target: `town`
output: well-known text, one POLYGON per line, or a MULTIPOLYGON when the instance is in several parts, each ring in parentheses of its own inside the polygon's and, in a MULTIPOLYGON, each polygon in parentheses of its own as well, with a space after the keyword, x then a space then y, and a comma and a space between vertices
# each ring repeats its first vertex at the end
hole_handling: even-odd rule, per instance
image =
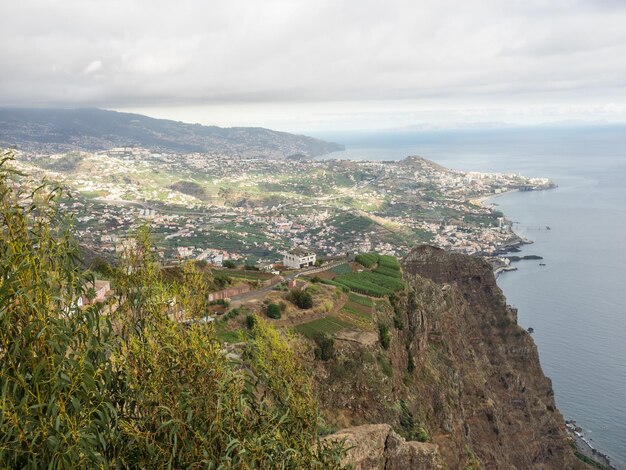
POLYGON ((228 260, 251 266, 282 262, 284 253, 298 247, 312 251, 320 257, 330 257, 358 252, 374 252, 401 257, 419 243, 428 243, 450 250, 475 255, 492 256, 520 242, 503 215, 483 202, 486 198, 509 191, 549 189, 555 185, 547 179, 524 177, 518 174, 497 174, 449 170, 421 157, 409 157, 400 161, 356 161, 289 158, 240 158, 219 154, 178 154, 156 153, 141 148, 117 148, 107 151, 52 154, 32 152, 17 152, 16 166, 31 176, 57 182, 70 190, 72 197, 61 202, 61 209, 72 215, 79 240, 84 246, 99 256, 114 258, 132 243, 132 232, 142 225, 149 225, 160 256, 167 263, 196 258, 218 267, 228 260))

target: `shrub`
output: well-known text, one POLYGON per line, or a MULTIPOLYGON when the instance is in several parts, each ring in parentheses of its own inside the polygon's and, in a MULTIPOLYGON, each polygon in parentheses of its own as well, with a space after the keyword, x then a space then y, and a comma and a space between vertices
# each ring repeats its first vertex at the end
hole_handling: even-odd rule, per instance
POLYGON ((338 447, 318 446, 318 413, 311 382, 288 343, 262 320, 254 323, 250 347, 242 357, 246 367, 232 365, 215 336, 215 326, 192 325, 186 328, 170 318, 173 296, 185 311, 192 312, 204 306, 203 279, 190 266, 183 281, 173 286, 164 282, 160 266, 156 263, 146 228, 136 233, 137 249, 130 249, 114 273, 118 311, 106 315, 98 305, 78 308, 75 302, 93 277, 81 267, 78 248, 67 221, 59 219, 58 192, 42 186, 30 195, 15 188, 18 175, 6 170, 7 155, 0 152, 0 371, 0 460, 2 468, 199 468, 214 464, 236 468, 337 468, 342 454, 338 447), (253 384, 246 370, 259 379, 253 384))
POLYGON ((314 349, 315 359, 323 361, 327 361, 333 358, 335 353, 334 348, 334 339, 331 337, 323 333, 317 333, 313 338, 316 344, 315 351, 314 349))
POLYGON ((222 262, 222 266, 229 269, 234 269, 237 267, 235 262, 231 260, 225 260, 222 262))
POLYGON ((246 316, 246 325, 248 329, 253 329, 257 321, 255 316, 250 314, 246 316))
POLYGON ((292 289, 287 296, 287 300, 288 300, 301 309, 308 309, 313 307, 313 300, 312 295, 308 292, 304 290, 292 289))
POLYGON ((391 339, 389 331, 389 327, 385 323, 381 322, 378 325, 379 337, 379 341, 382 347, 386 350, 388 349, 390 345, 391 339))
POLYGON ((280 319, 281 317, 281 311, 280 306, 274 303, 270 303, 267 307, 266 310, 266 314, 269 318, 276 319, 280 319))

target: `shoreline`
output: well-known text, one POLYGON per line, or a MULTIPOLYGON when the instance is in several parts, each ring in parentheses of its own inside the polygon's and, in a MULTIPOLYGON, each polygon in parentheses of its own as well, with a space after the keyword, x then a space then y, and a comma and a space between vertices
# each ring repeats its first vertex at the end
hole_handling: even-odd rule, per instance
POLYGON ((594 448, 587 438, 585 437, 581 428, 576 425, 576 421, 572 420, 566 420, 565 423, 567 433, 575 447, 575 452, 577 452, 607 468, 613 470, 623 470, 623 468, 618 467, 612 463, 610 457, 606 454, 594 448))
MULTIPOLYGON (((582 428, 578 427, 575 420, 571 419, 565 419, 565 430, 573 445, 575 453, 579 453, 588 459, 599 464, 608 469, 613 470, 626 470, 622 467, 617 466, 611 462, 610 456, 594 448, 587 438, 584 436, 582 428)), ((525 245, 532 244, 533 241, 525 239, 514 232, 512 223, 510 230, 514 238, 511 242, 500 247, 494 255, 498 257, 503 257, 506 255, 520 252, 520 248, 525 245)), ((489 201, 512 193, 519 192, 519 188, 497 194, 487 196, 474 200, 483 207, 489 207, 489 201)), ((494 274, 497 280, 501 273, 513 271, 517 271, 519 268, 509 265, 503 266, 494 266, 494 274)), ((506 214, 503 214, 506 220, 506 214)))

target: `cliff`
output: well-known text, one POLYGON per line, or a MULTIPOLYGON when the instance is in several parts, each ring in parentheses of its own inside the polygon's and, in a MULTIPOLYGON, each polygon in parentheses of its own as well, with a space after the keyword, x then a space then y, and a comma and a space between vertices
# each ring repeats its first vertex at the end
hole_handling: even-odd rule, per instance
MULTIPOLYGON (((336 356, 328 362, 315 364, 318 396, 327 422, 336 429, 371 423, 388 423, 407 440, 428 442, 447 468, 526 469, 574 469, 587 467, 575 458, 566 438, 563 419, 555 405, 551 381, 542 373, 536 347, 531 337, 517 323, 516 311, 508 306, 489 265, 481 259, 449 253, 427 245, 413 250, 403 261, 404 276, 408 283, 407 291, 392 302, 394 307, 378 308, 377 320, 390 325, 391 341, 387 351, 380 346, 335 340, 336 356)), ((428 466, 411 467, 410 459, 405 461, 405 468, 432 468, 428 466)), ((369 465, 361 468, 387 468, 369 465)))

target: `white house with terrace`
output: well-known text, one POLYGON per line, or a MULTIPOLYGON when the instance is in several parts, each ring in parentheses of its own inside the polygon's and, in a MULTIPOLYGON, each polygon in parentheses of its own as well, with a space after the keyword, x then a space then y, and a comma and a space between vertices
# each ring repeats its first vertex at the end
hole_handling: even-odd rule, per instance
POLYGON ((295 248, 283 254, 283 264, 287 267, 295 269, 299 269, 315 265, 316 259, 316 254, 311 251, 299 248, 295 248))

